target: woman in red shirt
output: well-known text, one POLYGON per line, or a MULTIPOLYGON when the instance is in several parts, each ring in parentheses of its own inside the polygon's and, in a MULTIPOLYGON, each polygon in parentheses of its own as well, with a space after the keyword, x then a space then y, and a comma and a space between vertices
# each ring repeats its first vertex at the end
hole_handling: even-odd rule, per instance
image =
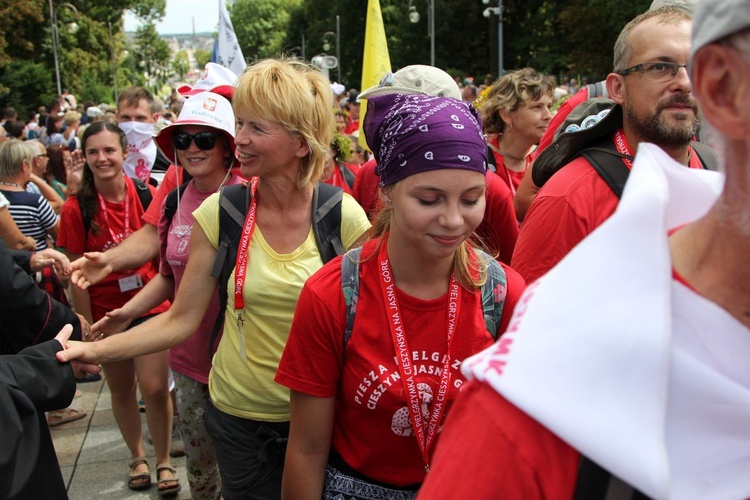
POLYGON ((467 241, 483 218, 485 203, 486 146, 474 108, 456 99, 418 95, 392 94, 370 98, 364 125, 367 141, 375 152, 381 175, 380 199, 384 207, 373 225, 373 238, 356 253, 342 257, 358 263, 358 273, 342 272, 342 258, 334 259, 307 280, 299 299, 292 326, 275 381, 291 389, 291 424, 283 482, 283 499, 371 498, 412 499, 425 476, 437 436, 464 379, 458 369, 462 360, 492 343, 497 331, 501 331, 525 285, 519 275, 475 250, 467 241), (497 298, 492 309, 498 321, 489 329, 484 316, 482 290, 491 264, 499 276, 489 295, 497 298), (345 280, 358 275, 358 293, 342 287, 342 273, 345 280), (345 294, 357 308, 353 323, 345 294))
POLYGON ((555 87, 553 79, 529 67, 516 71, 508 72, 493 84, 485 101, 479 106, 489 147, 493 152, 496 164, 496 173, 510 188, 514 196, 525 172, 531 163, 531 154, 533 146, 537 144, 547 129, 552 117, 550 110, 555 87))
MULTIPOLYGON (((82 148, 86 159, 80 192, 66 200, 62 210, 58 244, 70 259, 79 259, 84 252, 101 252, 118 244, 142 225, 141 218, 144 212, 134 181, 123 174, 123 163, 127 146, 125 135, 114 123, 98 122, 88 127, 82 138, 82 148)), ((133 459, 128 484, 129 488, 136 490, 148 488, 152 484, 142 438, 141 420, 136 395, 136 379, 148 410, 146 416, 157 459, 157 476, 160 494, 175 493, 180 487, 170 463, 169 453, 171 436, 172 406, 168 387, 167 350, 129 360, 104 364, 103 369, 111 392, 113 412, 119 428, 133 459)), ((158 271, 154 262, 150 261, 139 268, 113 273, 100 283, 83 290, 72 286, 71 293, 75 309, 92 324, 102 318, 106 312, 119 308, 134 296, 158 271)), ((169 302, 164 302, 151 310, 139 322, 168 309, 169 302)))

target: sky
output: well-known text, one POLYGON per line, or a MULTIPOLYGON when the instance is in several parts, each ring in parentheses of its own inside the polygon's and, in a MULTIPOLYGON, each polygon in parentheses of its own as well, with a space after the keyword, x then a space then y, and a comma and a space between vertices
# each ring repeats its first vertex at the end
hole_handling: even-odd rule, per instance
MULTIPOLYGON (((192 33, 192 24, 194 18, 196 33, 216 31, 218 24, 218 0, 166 0, 166 15, 156 27, 159 34, 175 34, 192 33)), ((125 16, 125 31, 134 31, 140 23, 135 16, 128 12, 125 16)))

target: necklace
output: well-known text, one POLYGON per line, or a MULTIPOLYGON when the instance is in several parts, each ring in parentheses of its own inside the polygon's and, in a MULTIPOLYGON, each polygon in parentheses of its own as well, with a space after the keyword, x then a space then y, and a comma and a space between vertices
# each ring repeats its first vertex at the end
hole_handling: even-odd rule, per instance
POLYGON ((16 187, 22 189, 24 189, 23 186, 17 183, 8 182, 4 181, 0 181, 0 185, 3 185, 11 187, 16 187))
POLYGON ((518 162, 525 161, 528 155, 528 154, 522 157, 515 156, 508 153, 502 150, 498 147, 490 143, 489 142, 489 147, 494 151, 504 157, 510 158, 511 160, 520 161, 518 162))

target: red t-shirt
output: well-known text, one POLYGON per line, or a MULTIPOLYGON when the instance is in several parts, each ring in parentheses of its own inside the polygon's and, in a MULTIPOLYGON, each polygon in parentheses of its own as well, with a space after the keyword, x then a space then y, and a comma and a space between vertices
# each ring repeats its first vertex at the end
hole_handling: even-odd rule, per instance
MULTIPOLYGON (((336 397, 336 416, 333 429, 332 446, 348 465, 367 477, 398 487, 421 483, 425 475, 423 459, 413 433, 398 367, 379 280, 378 258, 368 259, 360 265, 360 284, 357 312, 352 334, 347 346, 345 364, 343 349, 346 312, 343 294, 330 292, 341 289, 341 259, 336 258, 307 280, 300 296, 291 330, 276 377, 277 382, 296 391, 318 397, 336 397)), ((431 409, 430 398, 437 394, 446 348, 448 294, 433 300, 420 300, 397 290, 402 319, 412 356, 423 412, 431 409)), ((447 414, 464 380, 459 368, 460 361, 492 344, 493 339, 485 328, 479 291, 473 293, 463 290, 456 336, 451 346, 452 365, 446 410, 447 414)), ((506 267, 507 293, 501 330, 505 328, 525 284, 517 274, 506 267)), ((362 254, 363 259, 372 254, 377 244, 376 240, 365 244, 362 254)))
POLYGON ((344 130, 344 135, 350 135, 356 131, 359 130, 359 120, 353 120, 351 117, 347 118, 347 122, 346 126, 344 130))
POLYGON ((513 405, 484 383, 469 382, 454 405, 434 455, 430 471, 418 495, 419 500, 433 500, 463 498, 501 498, 505 500, 570 500, 575 490, 580 454, 546 428, 513 405))
MULTIPOLYGON (((126 223, 125 218, 126 200, 116 203, 103 200, 107 213, 107 218, 99 209, 93 219, 100 229, 97 233, 90 229, 87 238, 77 197, 73 196, 67 198, 62 208, 60 227, 57 244, 70 253, 79 254, 86 252, 102 252, 119 244, 112 237, 111 232, 120 241, 143 225, 142 218, 144 213, 132 179, 125 177, 129 207, 129 233, 125 234, 126 223)), ((94 321, 101 319, 106 312, 119 308, 139 292, 142 287, 121 291, 122 288, 128 288, 136 281, 126 279, 138 274, 143 287, 157 273, 157 267, 155 261, 150 261, 138 268, 113 272, 99 284, 89 287, 92 315, 94 321)), ((166 311, 169 307, 169 302, 164 302, 150 311, 148 314, 156 314, 166 311)), ((156 189, 149 186, 153 196, 156 189)))
MULTIPOLYGON (((496 174, 508 187, 511 192, 512 196, 514 196, 525 174, 531 163, 532 159, 531 155, 528 155, 525 160, 525 169, 522 171, 516 171, 508 169, 505 165, 504 157, 496 151, 492 150, 496 164, 496 174)), ((496 148, 498 144, 497 139, 493 139, 492 143, 496 148)))
POLYGON ((486 191, 485 195, 486 203, 484 218, 475 231, 489 253, 496 256, 498 261, 509 264, 514 250, 519 231, 513 203, 513 194, 507 185, 495 174, 489 171, 486 175, 486 191))
POLYGON ((377 163, 375 159, 371 159, 361 165, 356 175, 353 192, 353 196, 355 199, 365 211, 371 220, 380 207, 380 203, 378 195, 378 190, 380 179, 376 172, 377 163))
MULTIPOLYGON (((555 173, 540 190, 529 209, 521 228, 511 262, 514 269, 522 275, 527 283, 531 283, 554 267, 569 251, 613 214, 620 200, 584 157, 578 157, 555 173)), ((703 168, 697 154, 690 154, 689 168, 703 168)), ((622 161, 628 167, 628 162, 622 161)))
POLYGON ((346 168, 352 173, 354 174, 355 178, 360 168, 359 165, 355 164, 342 163, 336 162, 331 177, 323 182, 335 186, 340 187, 348 194, 353 195, 353 188, 348 185, 340 169, 341 167, 346 168))

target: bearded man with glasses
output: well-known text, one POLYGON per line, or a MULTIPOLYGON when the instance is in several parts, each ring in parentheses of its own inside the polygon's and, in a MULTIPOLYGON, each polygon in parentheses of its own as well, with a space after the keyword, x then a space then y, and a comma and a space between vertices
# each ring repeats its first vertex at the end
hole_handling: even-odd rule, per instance
MULTIPOLYGON (((686 65, 690 52, 690 34, 692 15, 683 8, 671 6, 648 11, 636 17, 623 28, 614 47, 614 71, 607 76, 606 83, 609 98, 617 104, 608 117, 592 128, 575 134, 587 134, 607 122, 609 139, 605 136, 596 146, 603 144, 630 170, 639 143, 652 143, 657 145, 676 161, 691 168, 704 168, 703 162, 691 144, 700 127, 698 109, 692 94, 686 65)), ((580 155, 558 170, 541 188, 530 208, 522 226, 511 264, 530 284, 551 269, 575 246, 614 213, 620 198, 587 159, 580 155)), ((537 158, 537 165, 545 153, 552 154, 554 145, 537 158)))

